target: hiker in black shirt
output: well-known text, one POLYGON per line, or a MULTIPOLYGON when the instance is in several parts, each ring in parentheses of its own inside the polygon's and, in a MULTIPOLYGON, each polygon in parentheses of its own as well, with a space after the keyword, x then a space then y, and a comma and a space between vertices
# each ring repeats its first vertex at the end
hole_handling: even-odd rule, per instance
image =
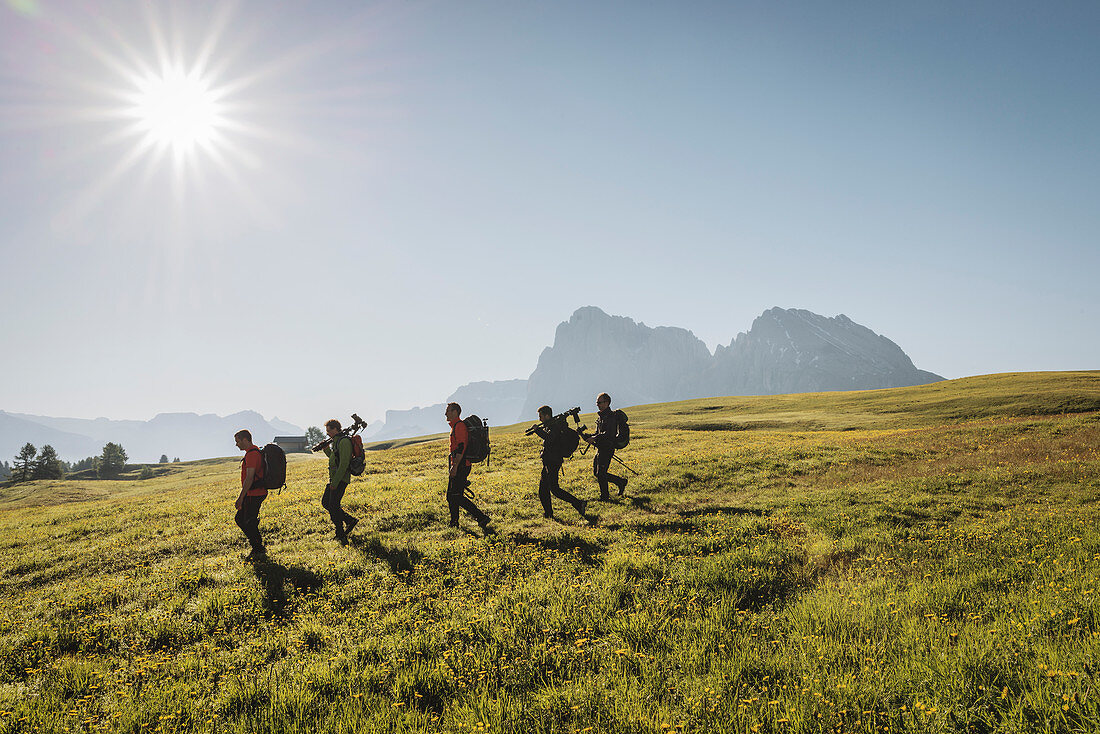
POLYGON ((618 432, 618 424, 616 414, 610 409, 611 399, 607 393, 602 393, 595 399, 598 411, 596 434, 583 436, 585 440, 596 447, 597 453, 593 460, 593 473, 600 487, 600 501, 610 501, 608 482, 618 486, 618 495, 622 497, 627 483, 626 479, 609 473, 608 469, 614 457, 616 436, 618 432))
POLYGON ((562 431, 572 430, 562 422, 553 420, 553 409, 545 405, 539 408, 538 413, 541 425, 534 427, 534 433, 543 439, 542 457, 542 469, 539 486, 539 497, 544 509, 544 517, 553 518, 553 511, 551 501, 551 495, 570 503, 583 518, 588 502, 580 500, 560 487, 559 475, 564 460, 560 449, 561 443, 560 439, 562 431))

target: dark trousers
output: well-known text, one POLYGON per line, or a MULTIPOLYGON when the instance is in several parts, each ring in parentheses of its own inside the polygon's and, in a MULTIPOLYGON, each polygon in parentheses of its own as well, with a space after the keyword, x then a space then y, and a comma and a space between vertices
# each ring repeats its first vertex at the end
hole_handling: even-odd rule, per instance
POLYGON ((453 477, 448 478, 447 498, 450 514, 450 525, 458 526, 459 510, 464 509, 472 516, 479 525, 486 525, 489 521, 489 517, 474 504, 464 493, 469 484, 468 480, 471 470, 471 466, 460 466, 453 477))
POLYGON ((263 542, 258 527, 258 516, 260 507, 266 496, 245 496, 241 507, 235 515, 235 521, 249 541, 253 551, 259 552, 264 550, 263 542))
POLYGON ((613 459, 615 448, 609 447, 607 448, 599 449, 593 460, 593 473, 596 478, 600 488, 600 499, 610 499, 608 487, 609 482, 614 484, 621 489, 625 484, 624 480, 619 476, 609 473, 608 469, 613 459))
POLYGON ((343 497, 348 486, 348 482, 341 482, 334 488, 331 483, 326 487, 321 500, 322 507, 327 510, 334 525, 337 537, 342 539, 346 534, 346 525, 355 523, 355 518, 342 509, 341 505, 343 497))
POLYGON ((562 465, 560 462, 554 463, 543 463, 539 487, 539 497, 544 509, 544 514, 548 517, 552 517, 553 513, 551 501, 551 495, 571 504, 578 512, 582 512, 582 502, 570 493, 560 488, 559 479, 559 473, 562 465))

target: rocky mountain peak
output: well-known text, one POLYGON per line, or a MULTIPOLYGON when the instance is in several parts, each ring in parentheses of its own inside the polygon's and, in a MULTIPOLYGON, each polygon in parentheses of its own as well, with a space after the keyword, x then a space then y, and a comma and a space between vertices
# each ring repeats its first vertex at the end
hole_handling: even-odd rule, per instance
POLYGON ((608 315, 596 306, 581 307, 556 329, 554 344, 543 351, 529 381, 522 416, 533 416, 540 405, 547 404, 556 410, 591 403, 599 392, 610 391, 616 404, 627 405, 693 397, 689 391, 690 377, 705 367, 712 357, 706 345, 688 330, 674 327, 649 327, 625 317, 608 315))

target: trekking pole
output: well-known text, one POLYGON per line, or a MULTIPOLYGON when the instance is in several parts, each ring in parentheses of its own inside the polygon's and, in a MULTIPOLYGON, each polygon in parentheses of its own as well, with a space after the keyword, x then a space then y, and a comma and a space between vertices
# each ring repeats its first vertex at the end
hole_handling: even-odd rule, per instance
POLYGON ((614 460, 636 475, 640 476, 639 472, 636 471, 616 456, 613 455, 612 458, 614 460))

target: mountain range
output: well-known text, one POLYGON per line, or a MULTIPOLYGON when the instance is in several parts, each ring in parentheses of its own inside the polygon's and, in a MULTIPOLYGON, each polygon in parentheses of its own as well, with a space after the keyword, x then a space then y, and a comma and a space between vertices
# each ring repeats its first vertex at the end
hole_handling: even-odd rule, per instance
MULTIPOLYGON (((497 426, 535 419, 537 408, 546 403, 558 411, 578 405, 589 411, 598 392, 610 392, 615 407, 724 395, 757 395, 887 388, 925 384, 945 378, 917 368, 897 344, 842 315, 828 318, 805 310, 770 308, 756 318, 748 332, 738 334, 727 346, 719 346, 713 354, 691 331, 676 327, 650 327, 626 317, 609 315, 595 306, 581 307, 556 328, 554 343, 543 351, 529 379, 473 383, 458 389, 448 400, 460 402, 466 414, 475 413, 497 426)), ((441 418, 444 402, 424 408, 387 411, 385 423, 372 426, 367 435, 375 439, 407 437, 446 430, 441 418)))
MULTIPOLYGON (((363 437, 377 441, 445 432, 443 413, 445 402, 461 403, 465 415, 476 414, 496 426, 535 419, 538 407, 546 403, 559 412, 577 405, 590 411, 597 393, 610 392, 615 407, 724 395, 755 395, 887 388, 924 384, 945 379, 918 368, 897 344, 842 315, 828 318, 805 310, 770 308, 756 318, 748 332, 738 334, 727 346, 719 346, 713 354, 691 331, 676 327, 650 327, 626 317, 609 315, 594 306, 585 306, 556 328, 554 343, 543 350, 529 379, 469 383, 459 388, 442 403, 405 410, 387 410, 384 421, 370 425, 363 437)), ((162 454, 186 460, 235 454, 232 433, 246 427, 260 445, 279 435, 303 435, 303 428, 247 410, 224 417, 186 413, 159 414, 149 421, 53 418, 0 411, 0 456, 14 456, 25 442, 52 445, 62 458, 73 460, 99 454, 107 440, 122 444, 134 462, 155 462, 162 454)))

